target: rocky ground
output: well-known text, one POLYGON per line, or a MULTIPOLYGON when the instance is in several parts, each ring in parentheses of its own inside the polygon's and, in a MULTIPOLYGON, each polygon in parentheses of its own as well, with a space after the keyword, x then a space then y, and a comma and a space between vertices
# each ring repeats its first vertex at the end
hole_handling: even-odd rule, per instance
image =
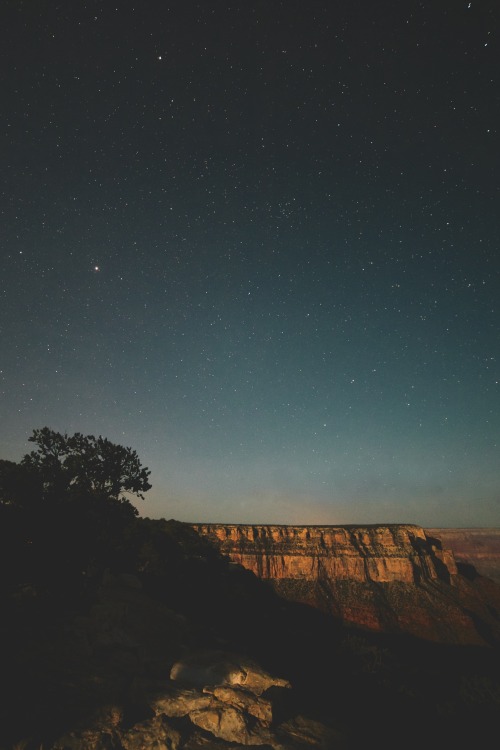
POLYGON ((62 585, 45 594, 29 588, 11 593, 5 600, 2 621, 2 690, 0 747, 4 750, 181 750, 256 747, 268 750, 359 749, 382 741, 384 747, 480 747, 497 727, 500 714, 500 654, 498 646, 451 646, 346 627, 314 608, 282 600, 252 573, 196 550, 135 572, 108 572, 77 592, 62 585))
POLYGON ((340 733, 319 721, 296 712, 290 680, 271 673, 246 652, 233 650, 240 637, 224 639, 214 627, 222 612, 215 617, 209 610, 199 619, 169 608, 160 598, 150 594, 138 576, 106 574, 89 606, 73 612, 72 617, 55 605, 50 612, 25 591, 14 604, 17 622, 10 622, 11 654, 7 654, 8 696, 3 705, 4 747, 91 750, 118 748, 129 750, 153 747, 193 750, 197 748, 252 746, 281 749, 339 746, 340 733))

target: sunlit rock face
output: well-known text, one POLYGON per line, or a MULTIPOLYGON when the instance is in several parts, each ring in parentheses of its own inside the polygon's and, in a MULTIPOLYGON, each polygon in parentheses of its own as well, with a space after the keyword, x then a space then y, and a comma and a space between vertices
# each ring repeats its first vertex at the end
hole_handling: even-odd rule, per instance
POLYGON ((424 578, 432 580, 445 576, 449 580, 457 571, 453 554, 442 547, 438 539, 429 539, 421 527, 410 525, 373 526, 281 526, 259 525, 226 525, 207 524, 194 526, 198 532, 216 542, 221 552, 264 579, 312 580, 325 577, 331 580, 387 583, 395 581, 413 583, 424 578))
POLYGON ((500 528, 438 528, 426 530, 428 534, 439 537, 446 546, 452 550, 457 563, 461 563, 474 566, 479 574, 490 578, 500 584, 500 528))
MULTIPOLYGON (((441 642, 482 644, 500 638, 500 624, 491 614, 491 602, 484 602, 473 582, 460 575, 453 552, 445 546, 440 538, 415 525, 323 526, 235 525, 231 524, 194 524, 194 528, 234 562, 251 571, 260 578, 270 583, 277 593, 287 599, 310 605, 329 613, 342 623, 380 632, 405 633, 441 642)), ((500 595, 498 587, 489 597, 500 595)))

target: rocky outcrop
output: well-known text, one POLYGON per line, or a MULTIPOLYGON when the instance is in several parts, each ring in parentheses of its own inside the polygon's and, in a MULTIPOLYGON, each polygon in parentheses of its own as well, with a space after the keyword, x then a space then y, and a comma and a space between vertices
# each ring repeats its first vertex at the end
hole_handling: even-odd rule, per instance
POLYGON ((440 642, 479 644, 500 639, 500 623, 494 612, 500 603, 500 589, 487 595, 499 598, 493 608, 471 581, 460 574, 452 551, 444 546, 441 539, 414 525, 330 526, 296 526, 197 524, 193 528, 233 561, 270 583, 276 592, 287 599, 312 605, 332 615, 343 623, 381 632, 403 632, 440 642))
POLYGON ((457 563, 467 566, 473 566, 479 574, 490 578, 500 584, 500 528, 435 528, 426 530, 426 533, 440 538, 453 553, 457 563))
POLYGON ((171 668, 169 680, 155 690, 147 702, 151 717, 128 726, 122 706, 109 706, 97 713, 93 719, 87 719, 83 728, 73 730, 53 743, 52 750, 94 750, 118 747, 128 750, 141 750, 145 747, 164 747, 173 750, 195 750, 199 748, 221 748, 255 746, 276 750, 303 750, 339 746, 337 733, 323 724, 300 715, 281 721, 275 721, 274 710, 275 697, 269 692, 270 688, 290 688, 288 681, 271 676, 255 662, 241 655, 220 651, 203 650, 192 653, 175 663, 171 668))

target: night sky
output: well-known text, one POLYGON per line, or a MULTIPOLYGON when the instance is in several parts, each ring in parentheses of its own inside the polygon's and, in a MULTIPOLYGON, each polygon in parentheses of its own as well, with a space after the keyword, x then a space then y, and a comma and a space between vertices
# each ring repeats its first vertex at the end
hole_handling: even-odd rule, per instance
POLYGON ((497 0, 411 0, 175 2, 3 0, 0 12, 1 109, 0 294, 0 457, 17 461, 33 446, 27 441, 34 428, 99 435, 136 450, 151 473, 152 490, 137 505, 142 516, 190 521, 334 524, 408 522, 428 527, 500 526, 500 6, 497 0))

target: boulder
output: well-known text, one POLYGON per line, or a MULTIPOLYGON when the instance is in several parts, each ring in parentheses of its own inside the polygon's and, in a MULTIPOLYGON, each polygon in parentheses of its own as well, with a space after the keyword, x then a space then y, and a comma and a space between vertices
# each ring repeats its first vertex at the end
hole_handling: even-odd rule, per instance
POLYGON ((272 706, 271 701, 265 699, 244 688, 229 686, 216 686, 212 692, 215 698, 221 702, 231 705, 240 710, 248 713, 263 723, 268 724, 272 723, 272 706))
POLYGON ((222 651, 201 650, 193 653, 174 663, 170 672, 170 679, 188 685, 202 687, 213 685, 234 685, 243 686, 257 695, 261 695, 266 690, 272 686, 285 687, 290 687, 290 683, 286 680, 272 676, 255 662, 240 655, 222 651))
POLYGON ((169 717, 181 717, 186 716, 193 711, 201 709, 205 709, 212 705, 215 701, 213 696, 209 694, 205 694, 194 688, 187 688, 185 689, 171 689, 156 696, 150 701, 150 706, 156 715, 165 715, 169 717))

